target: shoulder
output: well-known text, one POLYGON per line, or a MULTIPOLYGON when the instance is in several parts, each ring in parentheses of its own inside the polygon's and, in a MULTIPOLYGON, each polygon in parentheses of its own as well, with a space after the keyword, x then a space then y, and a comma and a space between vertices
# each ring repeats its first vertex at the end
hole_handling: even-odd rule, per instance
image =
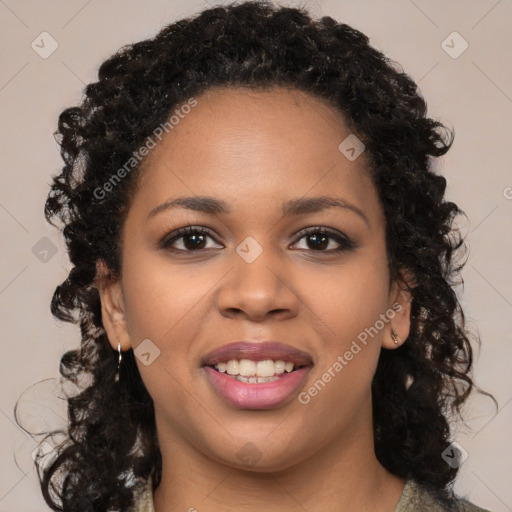
POLYGON ((439 497, 419 484, 412 480, 407 480, 396 508, 394 512, 445 512, 449 510, 456 512, 491 512, 475 505, 464 499, 459 498, 452 506, 448 505, 439 497))

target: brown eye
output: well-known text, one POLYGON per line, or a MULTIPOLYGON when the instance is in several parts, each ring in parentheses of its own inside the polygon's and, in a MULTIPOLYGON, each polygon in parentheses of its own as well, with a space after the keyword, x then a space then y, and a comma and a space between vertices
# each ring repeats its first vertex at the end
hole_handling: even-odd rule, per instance
POLYGON ((160 244, 161 247, 172 251, 193 252, 210 248, 206 246, 208 238, 214 239, 207 228, 200 227, 188 226, 188 227, 180 229, 164 237, 160 244), (176 242, 180 242, 182 247, 175 247, 176 242))
POLYGON ((323 252, 327 253, 338 252, 354 249, 355 245, 345 234, 322 227, 316 227, 301 231, 299 234, 299 240, 306 239, 307 248, 315 252, 323 252), (339 246, 327 249, 333 242, 339 246))

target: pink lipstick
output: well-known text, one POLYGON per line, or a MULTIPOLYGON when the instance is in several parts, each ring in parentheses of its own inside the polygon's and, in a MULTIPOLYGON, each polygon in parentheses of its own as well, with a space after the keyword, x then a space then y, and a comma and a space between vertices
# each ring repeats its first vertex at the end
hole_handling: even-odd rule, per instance
POLYGON ((235 342, 219 348, 208 354, 202 361, 208 380, 218 394, 234 407, 242 409, 266 409, 278 407, 287 401, 295 392, 304 381, 306 376, 313 365, 312 357, 307 353, 285 344, 273 341, 263 342, 235 342))

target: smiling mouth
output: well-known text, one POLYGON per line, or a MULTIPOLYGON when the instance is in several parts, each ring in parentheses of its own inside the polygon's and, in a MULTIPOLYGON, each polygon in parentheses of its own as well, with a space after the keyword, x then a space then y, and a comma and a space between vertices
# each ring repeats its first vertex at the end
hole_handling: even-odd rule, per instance
POLYGON ((271 409, 279 407, 290 401, 297 389, 302 386, 310 369, 314 365, 312 357, 307 353, 290 345, 275 341, 238 341, 218 348, 206 355, 201 363, 208 381, 217 394, 230 405, 239 409, 271 409))

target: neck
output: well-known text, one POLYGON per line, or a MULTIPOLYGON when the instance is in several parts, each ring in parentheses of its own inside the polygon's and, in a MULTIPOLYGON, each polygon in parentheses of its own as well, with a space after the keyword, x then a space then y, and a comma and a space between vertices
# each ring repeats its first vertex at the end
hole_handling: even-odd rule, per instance
POLYGON ((344 432, 311 456, 297 464, 278 471, 260 471, 241 470, 213 459, 189 444, 170 436, 159 436, 162 453, 162 480, 154 495, 154 512, 166 512, 173 510, 208 512, 237 512, 241 510, 248 512, 280 512, 303 510, 310 512, 371 511, 394 512, 404 485, 404 480, 389 473, 376 459, 373 447, 373 429, 353 429, 352 433, 344 432))

